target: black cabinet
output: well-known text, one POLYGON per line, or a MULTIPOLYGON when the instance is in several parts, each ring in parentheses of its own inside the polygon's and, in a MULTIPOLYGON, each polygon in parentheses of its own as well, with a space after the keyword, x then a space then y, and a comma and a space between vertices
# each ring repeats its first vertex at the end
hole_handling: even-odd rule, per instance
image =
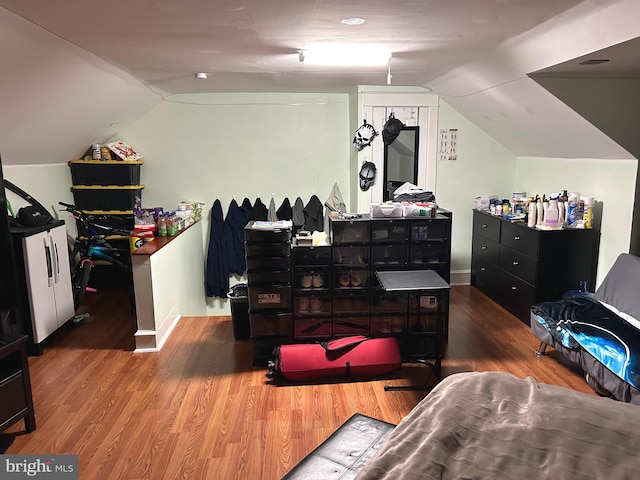
POLYGON ((18 421, 24 419, 26 432, 32 432, 36 427, 27 356, 26 342, 28 337, 24 335, 0 335, 0 431, 4 430, 18 421))
POLYGON ((521 223, 512 223, 502 217, 495 216, 474 209, 471 272, 471 283, 525 323, 529 324, 529 308, 537 302, 559 300, 566 291, 577 288, 579 280, 586 280, 590 290, 594 291, 597 262, 598 235, 595 230, 587 229, 538 230, 521 223))

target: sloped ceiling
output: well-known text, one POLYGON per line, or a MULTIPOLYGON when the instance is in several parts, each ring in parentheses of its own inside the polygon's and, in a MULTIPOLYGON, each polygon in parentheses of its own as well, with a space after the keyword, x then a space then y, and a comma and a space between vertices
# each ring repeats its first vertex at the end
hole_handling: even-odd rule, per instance
POLYGON ((326 42, 384 46, 394 53, 390 65, 393 85, 420 86, 437 94, 519 156, 633 158, 631 154, 532 79, 527 74, 639 37, 640 2, 629 0, 608 1, 548 0, 468 0, 453 2, 426 0, 395 2, 378 0, 343 2, 335 0, 279 0, 143 1, 111 0, 100 2, 77 0, 0 0, 0 58, 5 66, 0 84, 0 150, 5 164, 58 163, 81 154, 78 147, 107 139, 172 93, 243 91, 331 92, 352 90, 357 85, 387 85, 387 69, 310 67, 298 61, 298 51, 326 42), (354 28, 340 23, 341 18, 362 17, 367 22, 354 28), (194 72, 207 72, 207 80, 196 80, 194 72))

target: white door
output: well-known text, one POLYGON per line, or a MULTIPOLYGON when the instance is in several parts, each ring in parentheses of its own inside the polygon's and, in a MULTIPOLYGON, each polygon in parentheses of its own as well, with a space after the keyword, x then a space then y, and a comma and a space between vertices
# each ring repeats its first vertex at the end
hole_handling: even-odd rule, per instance
POLYGON ((23 238, 24 259, 34 336, 34 342, 39 343, 58 328, 58 322, 54 294, 54 273, 52 251, 48 232, 43 232, 23 238))

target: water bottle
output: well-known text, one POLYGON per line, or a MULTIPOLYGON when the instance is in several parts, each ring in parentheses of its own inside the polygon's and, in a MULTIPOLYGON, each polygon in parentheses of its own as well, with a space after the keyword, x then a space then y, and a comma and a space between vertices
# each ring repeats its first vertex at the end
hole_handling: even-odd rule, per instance
POLYGON ((162 237, 166 237, 168 234, 167 224, 167 220, 165 214, 160 214, 157 222, 158 236, 162 237))

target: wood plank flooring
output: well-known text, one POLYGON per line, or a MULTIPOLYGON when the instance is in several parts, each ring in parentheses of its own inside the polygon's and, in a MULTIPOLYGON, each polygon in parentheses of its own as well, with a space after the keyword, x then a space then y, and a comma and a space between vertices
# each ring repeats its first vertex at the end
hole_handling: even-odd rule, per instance
MULTIPOLYGON (((254 479, 265 480, 278 479, 356 412, 397 424, 427 393, 423 391, 384 391, 384 385, 422 384, 428 369, 405 364, 401 370, 382 379, 301 385, 271 385, 264 367, 251 366, 251 347, 249 341, 234 341, 230 317, 183 317, 159 353, 133 354, 135 325, 126 289, 107 288, 88 296, 85 308, 95 316, 93 321, 61 329, 46 343, 43 356, 29 358, 37 424, 36 432, 24 434, 22 421, 0 436, 6 454, 78 453, 80 479, 254 479)), ((554 351, 547 357, 536 358, 534 350, 539 344, 528 328, 471 286, 455 286, 451 293, 449 340, 443 366, 443 375, 466 371, 500 370, 593 394, 581 377, 581 371, 554 351)))

